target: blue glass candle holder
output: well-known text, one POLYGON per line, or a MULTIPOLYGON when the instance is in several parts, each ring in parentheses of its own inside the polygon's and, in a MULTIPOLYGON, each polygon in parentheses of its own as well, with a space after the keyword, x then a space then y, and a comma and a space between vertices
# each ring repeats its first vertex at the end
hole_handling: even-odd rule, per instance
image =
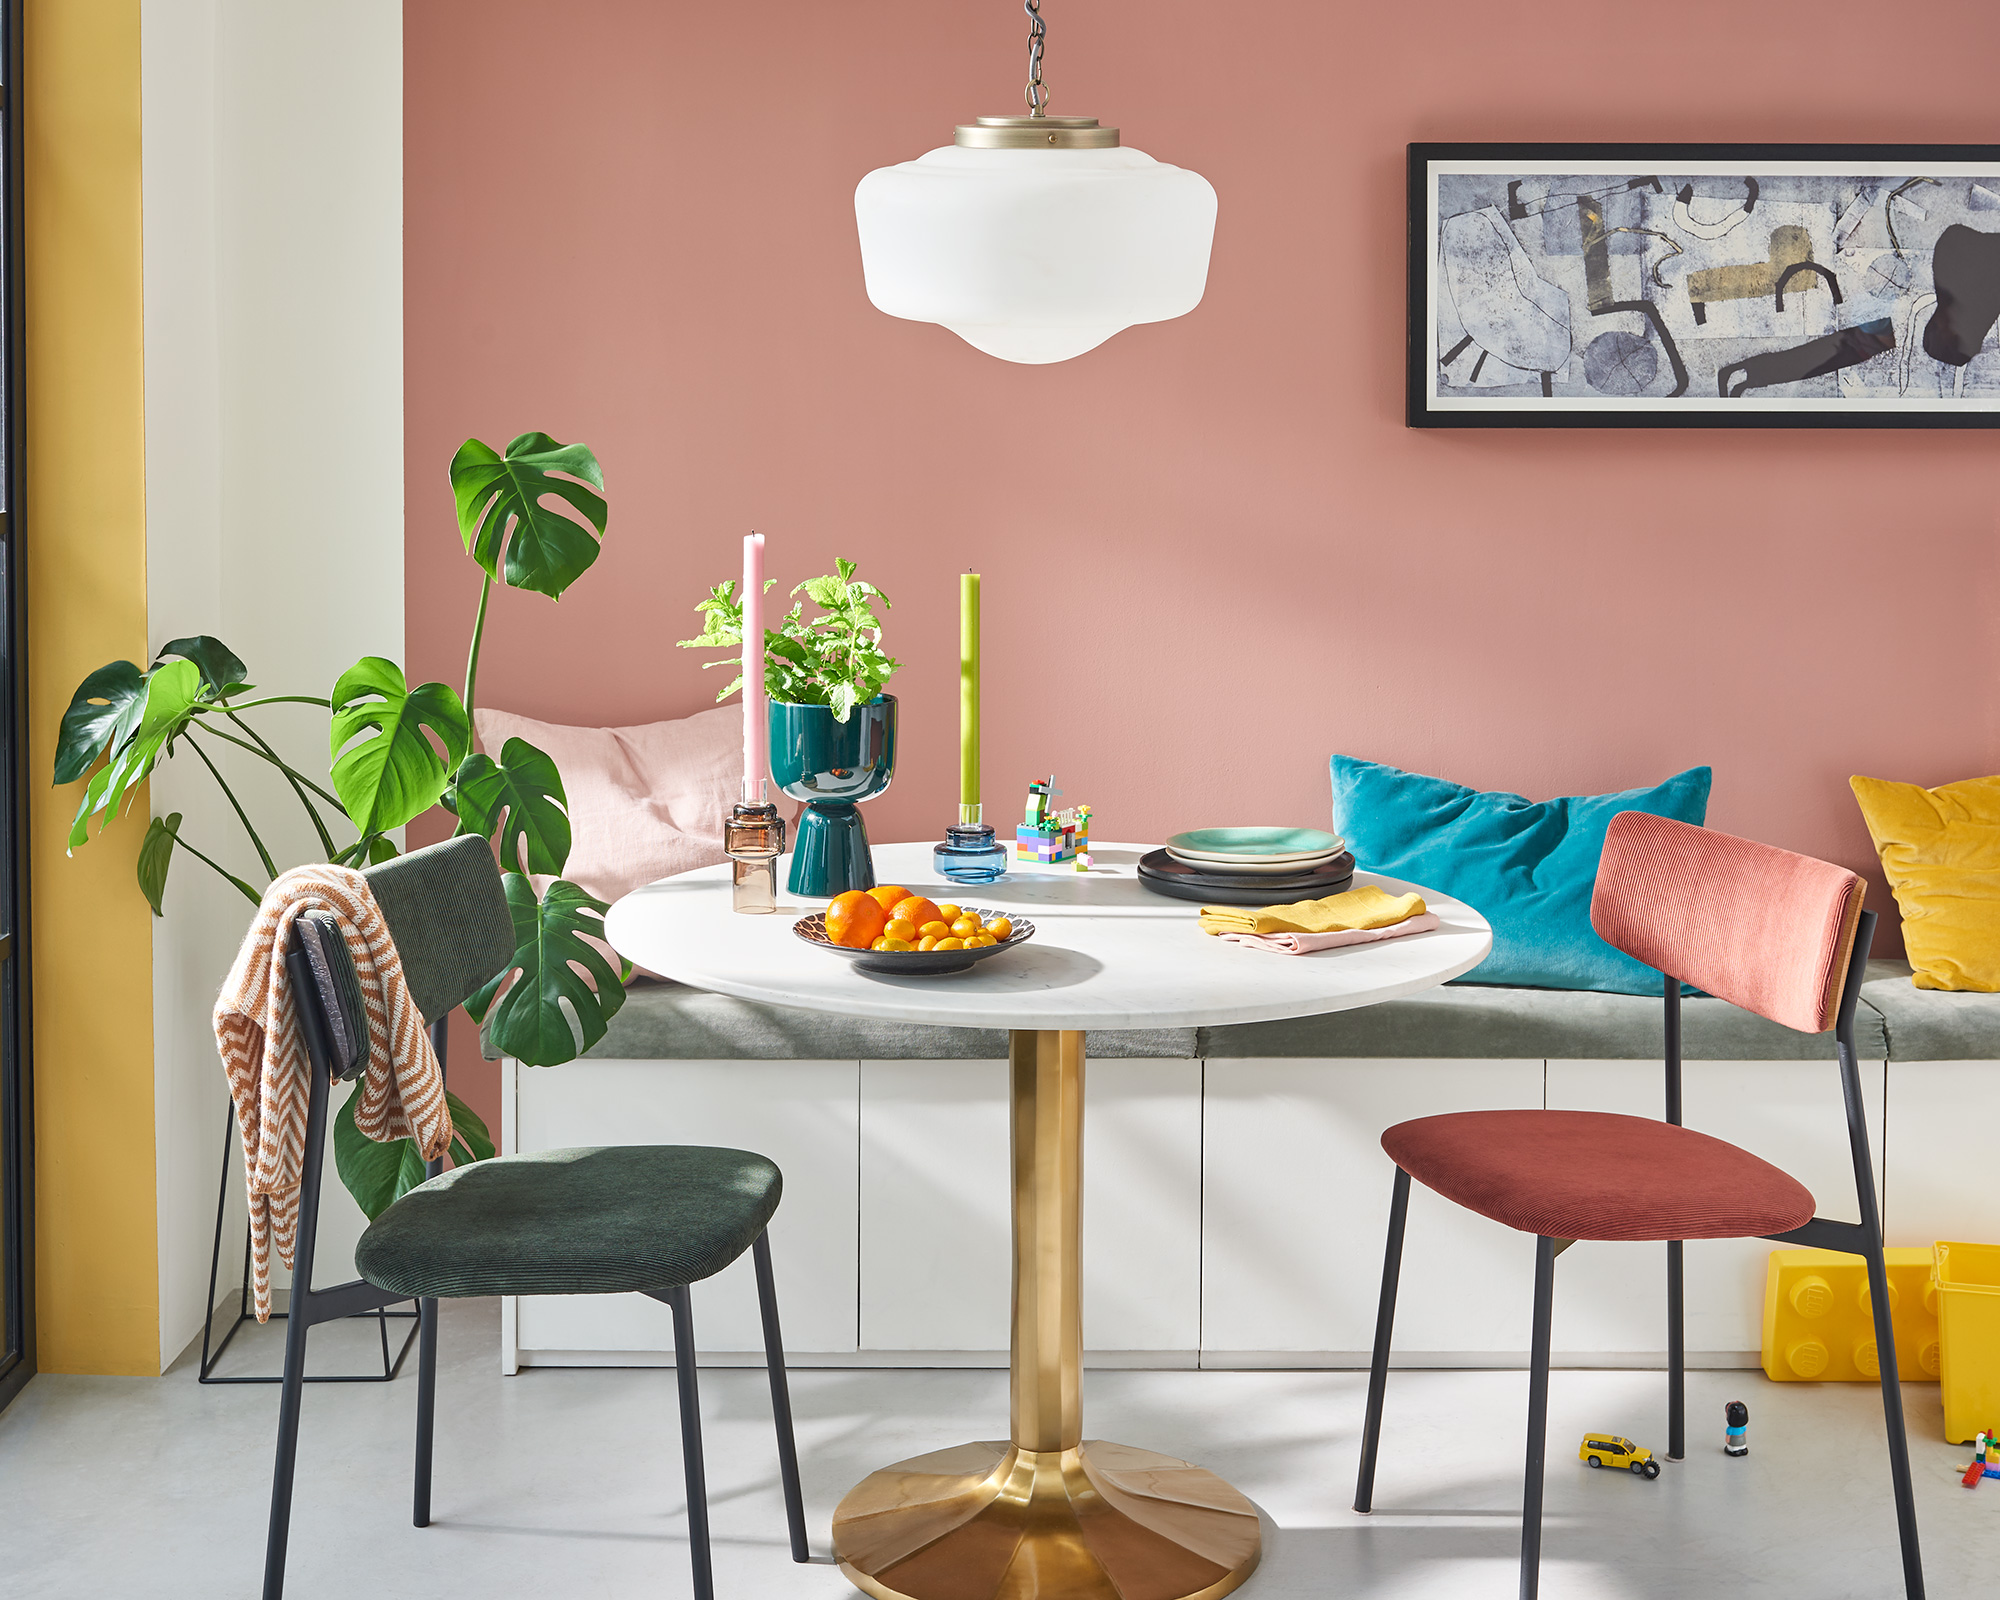
POLYGON ((933 863, 935 871, 950 881, 969 884, 991 883, 1006 874, 1008 861, 1006 847, 996 839, 995 829, 981 820, 982 806, 976 805, 960 806, 960 822, 947 828, 946 840, 934 849, 933 863))

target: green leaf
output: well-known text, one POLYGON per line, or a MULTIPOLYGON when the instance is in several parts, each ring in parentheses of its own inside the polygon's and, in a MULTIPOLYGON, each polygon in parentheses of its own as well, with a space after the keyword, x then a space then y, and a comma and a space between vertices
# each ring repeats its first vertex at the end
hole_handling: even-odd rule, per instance
POLYGON ((621 1009, 625 999, 622 976, 584 936, 603 940, 605 904, 566 880, 556 880, 539 902, 528 878, 508 873, 503 878, 518 947, 508 966, 465 1005, 476 1022, 490 1018, 489 1038, 499 1051, 529 1065, 549 1066, 568 1062, 606 1035, 608 1020, 621 1009))
POLYGON ((90 817, 102 814, 100 828, 116 817, 128 793, 145 780, 173 739, 190 720, 201 689, 200 673, 191 661, 175 660, 156 668, 146 676, 144 706, 136 728, 90 780, 71 827, 67 845, 71 851, 88 841, 90 817))
POLYGON ((336 1167, 342 1181, 372 1223, 405 1193, 425 1181, 425 1164, 414 1140, 406 1137, 381 1144, 368 1138, 358 1127, 355 1118, 362 1091, 358 1085, 335 1114, 334 1133, 336 1167))
MULTIPOLYGON (((334 1127, 336 1168, 343 1182, 371 1222, 412 1189, 425 1182, 425 1164, 416 1142, 409 1137, 378 1143, 361 1132, 355 1119, 362 1090, 357 1086, 336 1113, 334 1127)), ((449 1090, 445 1097, 455 1130, 450 1149, 454 1165, 467 1165, 494 1157, 495 1147, 484 1121, 449 1090)))
POLYGON ((491 1159, 495 1153, 494 1143, 483 1120, 456 1096, 447 1091, 446 1098, 454 1129, 451 1152, 454 1165, 468 1165, 477 1161, 491 1159))
POLYGON ((95 670, 79 685, 61 721, 52 783, 59 786, 81 779, 107 749, 115 749, 133 731, 143 713, 147 676, 134 663, 120 659, 95 670))
POLYGON ((248 687, 246 666, 229 648, 210 636, 193 636, 171 641, 162 648, 154 664, 155 668, 169 658, 182 658, 194 663, 213 698, 220 699, 248 687))
POLYGON ((532 431, 513 439, 502 457, 478 439, 468 439, 456 454, 449 470, 463 546, 487 573, 511 586, 558 597, 596 561, 607 524, 607 502, 595 491, 603 488, 602 472, 593 453, 584 444, 562 445, 546 434, 532 431), (542 503, 551 495, 581 512, 589 527, 542 503))
POLYGON ((183 813, 176 812, 163 819, 153 817, 140 849, 137 862, 137 877, 139 885, 156 917, 163 917, 162 900, 183 813))
POLYGON ((436 804, 470 746, 471 726, 456 691, 436 681, 409 688, 399 666, 381 657, 363 657, 338 680, 331 697, 332 783, 354 825, 362 835, 387 831, 410 821, 436 804), (432 735, 444 747, 442 759, 430 740, 432 735))
POLYGON ((367 845, 367 860, 371 866, 396 858, 400 853, 393 841, 379 834, 369 838, 367 845))
POLYGON ((518 736, 505 741, 498 764, 485 754, 469 755, 459 769, 454 782, 461 831, 491 838, 498 828, 501 834, 499 857, 504 871, 559 874, 565 866, 572 840, 565 791, 554 760, 518 736))

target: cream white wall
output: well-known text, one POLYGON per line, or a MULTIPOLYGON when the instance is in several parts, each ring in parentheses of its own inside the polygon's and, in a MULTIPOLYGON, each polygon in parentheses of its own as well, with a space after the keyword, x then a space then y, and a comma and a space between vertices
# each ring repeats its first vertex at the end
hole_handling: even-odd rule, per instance
MULTIPOLYGON (((233 647, 265 692, 323 694, 360 654, 403 655, 402 271, 402 18, 400 0, 143 0, 148 589, 151 644, 207 631, 233 647)), ((156 1089, 162 1368, 201 1333, 226 1091, 209 1030, 210 1010, 251 908, 197 861, 177 862, 155 938, 156 1089)), ((185 835, 259 886, 258 860, 205 770, 184 753, 151 786, 154 814, 183 811, 185 835)), ((281 867, 320 855, 316 838, 284 786, 249 759, 221 763, 281 867)), ((325 782, 325 713, 289 706, 259 713, 259 727, 297 768, 325 782)), ((237 1281, 241 1200, 236 1194, 223 1283, 237 1281)))

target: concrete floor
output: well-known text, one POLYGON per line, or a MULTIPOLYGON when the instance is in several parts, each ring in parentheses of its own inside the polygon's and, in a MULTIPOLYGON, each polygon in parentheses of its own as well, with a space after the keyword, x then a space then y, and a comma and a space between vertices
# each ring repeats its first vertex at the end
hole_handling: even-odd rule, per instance
MULTIPOLYGON (((685 1596, 690 1590, 671 1370, 497 1370, 495 1303, 454 1302, 444 1312, 434 1526, 408 1524, 413 1367, 391 1385, 320 1385, 307 1389, 288 1592, 292 1597, 685 1596)), ((1365 1378, 1346 1374, 1092 1371, 1087 1382, 1088 1432, 1199 1460, 1236 1484, 1264 1511, 1265 1561, 1243 1593, 1260 1600, 1331 1596, 1505 1600, 1514 1594, 1525 1387, 1522 1374, 1415 1372, 1393 1376, 1375 1516, 1349 1511, 1365 1378)), ((1691 1456, 1654 1483, 1581 1467, 1573 1443, 1592 1427, 1665 1448, 1659 1373, 1560 1372, 1553 1377, 1543 1593, 1552 1600, 1647 1600, 1725 1594, 1880 1598, 1901 1593, 1877 1390, 1856 1386, 1770 1385, 1758 1372, 1690 1375, 1691 1456), (1722 1404, 1735 1397, 1751 1404, 1753 1455, 1732 1461, 1720 1454, 1722 1404)), ((198 1387, 186 1362, 163 1380, 38 1376, 0 1418, 0 1592, 10 1599, 246 1596, 258 1591, 277 1389, 198 1387)), ((828 1517, 843 1491, 872 1468, 950 1443, 1004 1433, 1006 1374, 992 1371, 802 1370, 792 1380, 816 1564, 788 1561, 762 1372, 710 1369, 702 1377, 719 1595, 729 1600, 853 1595, 826 1554, 828 1517)), ((1982 1593, 2000 1566, 2000 1480, 1966 1492, 1956 1479, 1969 1451, 1942 1443, 1936 1386, 1905 1387, 1931 1594, 1982 1593)), ((314 1334, 327 1356, 367 1359, 362 1325, 314 1334)), ((280 1351, 276 1327, 244 1330, 244 1369, 280 1351)))

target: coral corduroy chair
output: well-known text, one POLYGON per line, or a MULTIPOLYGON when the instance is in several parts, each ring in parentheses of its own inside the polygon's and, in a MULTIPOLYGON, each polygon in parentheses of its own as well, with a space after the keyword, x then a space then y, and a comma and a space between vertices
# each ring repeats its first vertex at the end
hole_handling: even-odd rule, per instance
POLYGON ((1533 1600, 1538 1587, 1554 1260, 1576 1239, 1665 1241, 1668 1253, 1669 1459, 1685 1455, 1682 1240, 1757 1237, 1860 1255, 1867 1263, 1907 1597, 1922 1600, 1924 1591, 1886 1277, 1852 1024, 1876 917, 1862 909, 1863 882, 1842 867, 1643 812, 1626 812, 1610 823, 1593 898, 1592 925, 1607 942, 1663 972, 1665 1002, 1666 1120, 1556 1109, 1479 1112, 1425 1117, 1389 1128, 1381 1139, 1396 1168, 1355 1509, 1370 1512, 1411 1178, 1460 1205, 1538 1238, 1519 1594, 1533 1600), (1680 994, 1683 981, 1803 1033, 1835 1031, 1861 1222, 1856 1224, 1815 1218, 1813 1195, 1795 1180, 1747 1151, 1681 1125, 1680 994), (1621 1171, 1645 1170, 1651 1179, 1639 1192, 1603 1175, 1596 1156, 1608 1147, 1622 1152, 1621 1171))

